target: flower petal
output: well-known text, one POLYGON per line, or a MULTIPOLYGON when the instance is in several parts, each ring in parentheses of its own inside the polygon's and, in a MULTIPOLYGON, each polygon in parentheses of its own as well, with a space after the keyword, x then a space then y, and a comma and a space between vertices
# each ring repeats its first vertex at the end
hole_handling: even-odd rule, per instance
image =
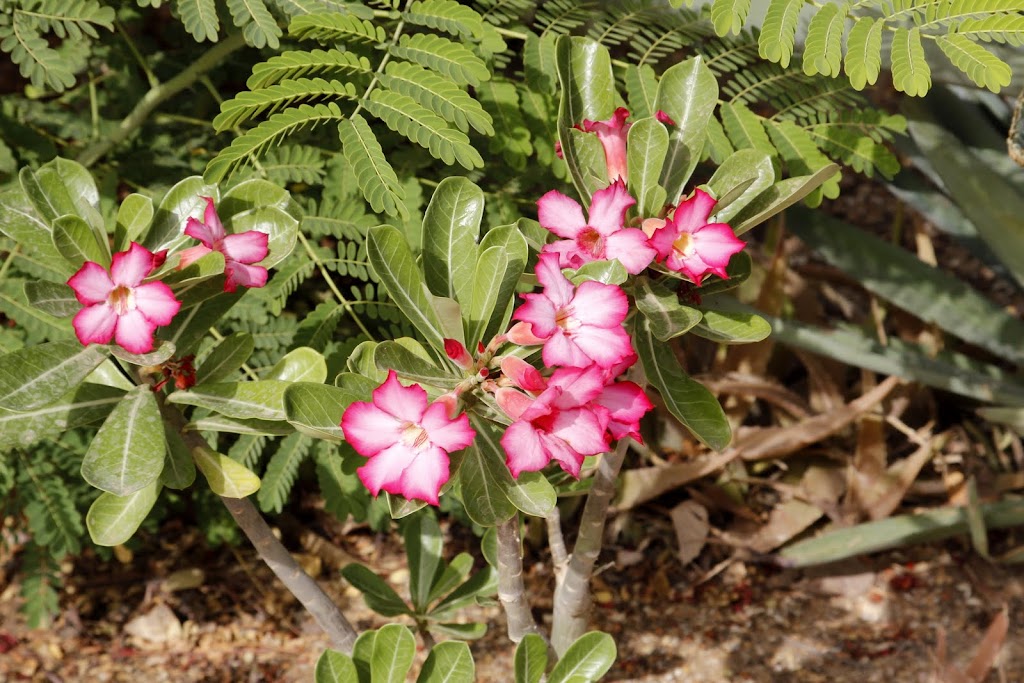
POLYGON ((244 264, 252 264, 264 259, 268 253, 268 234, 257 230, 251 230, 238 234, 228 235, 223 238, 223 252, 228 259, 244 264))
POLYGON ((224 237, 224 229, 215 208, 215 203, 212 197, 203 196, 202 199, 206 200, 206 207, 204 213, 204 222, 216 237, 216 239, 220 239, 224 237))
POLYGON ((563 441, 576 452, 585 455, 595 455, 609 450, 609 445, 605 433, 607 422, 607 412, 602 420, 594 410, 579 408, 559 412, 555 417, 550 430, 550 435, 563 441))
POLYGON ((388 491, 398 493, 408 499, 418 499, 433 505, 439 505, 438 497, 441 488, 449 480, 449 458, 446 452, 440 447, 421 448, 411 463, 403 472, 401 476, 399 491, 388 491))
POLYGON ((129 249, 123 252, 119 252, 113 255, 110 272, 112 282, 116 285, 122 285, 133 288, 139 285, 143 279, 153 271, 154 258, 152 252, 135 242, 131 242, 129 249))
POLYGON ((653 405, 641 387, 633 382, 623 381, 605 387, 595 401, 599 405, 605 407, 609 413, 609 422, 608 427, 614 438, 618 439, 628 435, 642 442, 639 433, 639 420, 649 411, 653 409, 653 405))
POLYGON ((562 410, 581 407, 598 397, 602 392, 605 386, 603 369, 599 366, 592 364, 587 367, 581 368, 558 368, 552 375, 549 382, 550 386, 561 390, 561 395, 551 403, 556 408, 562 410))
POLYGON ((501 443, 506 455, 506 464, 514 478, 518 478, 523 471, 538 471, 544 468, 550 460, 539 435, 532 425, 525 421, 517 421, 507 428, 501 439, 501 443))
POLYGON ((495 392, 495 398, 498 405, 508 416, 514 420, 518 420, 522 415, 533 404, 533 399, 524 394, 518 390, 508 387, 500 387, 495 392))
POLYGON ((573 334, 573 341, 578 348, 594 362, 605 368, 616 365, 624 358, 633 353, 629 335, 622 327, 602 328, 588 325, 584 325, 573 334))
POLYGON ((432 444, 443 449, 447 452, 454 452, 467 447, 473 442, 476 434, 470 425, 468 417, 465 413, 461 413, 454 419, 448 418, 448 407, 442 402, 433 402, 424 412, 419 424, 426 432, 429 440, 432 444))
POLYGON ((401 440, 402 434, 402 421, 371 403, 359 401, 349 405, 342 417, 341 426, 346 439, 359 454, 366 456, 373 456, 401 440))
POLYGON ((538 220, 542 226, 556 235, 568 239, 573 239, 588 224, 583 215, 582 208, 578 202, 556 190, 551 190, 542 196, 538 202, 538 220))
POLYGON ((148 353, 153 350, 154 343, 153 336, 157 325, 147 319, 138 308, 118 317, 115 330, 115 339, 118 345, 131 353, 138 354, 148 353))
POLYGON ((176 269, 183 269, 187 267, 212 251, 213 250, 202 244, 182 250, 180 253, 180 259, 176 269))
POLYGON ((100 303, 83 308, 74 317, 72 323, 77 337, 82 344, 98 343, 103 344, 107 343, 112 339, 118 319, 112 308, 105 303, 100 303))
POLYGON ((696 189, 694 195, 678 206, 672 216, 672 220, 679 229, 676 236, 681 232, 691 233, 707 223, 709 217, 717 202, 711 195, 700 189, 696 189))
POLYGON ((106 301, 114 286, 105 268, 98 263, 87 261, 82 266, 66 283, 73 289, 77 300, 84 305, 100 304, 106 301))
POLYGON ((157 281, 138 286, 134 290, 135 300, 137 308, 147 318, 158 326, 168 325, 181 307, 181 302, 175 298, 170 288, 165 283, 157 281))
POLYGON ((562 469, 578 479, 584 458, 582 454, 578 453, 562 440, 556 437, 542 433, 540 437, 546 452, 551 459, 558 463, 562 469))
POLYGON ((260 288, 266 284, 268 277, 268 270, 262 266, 248 265, 228 260, 225 265, 225 281, 224 292, 235 292, 238 286, 243 286, 251 288, 260 288))
MULTIPOLYGON (((549 299, 556 308, 564 306, 572 299, 573 291, 573 286, 562 273, 558 264, 559 260, 558 255, 541 253, 538 257, 538 262, 535 272, 539 282, 544 288, 543 295, 549 299)), ((540 334, 535 326, 534 332, 540 334)))
POLYGON ((217 233, 206 224, 190 216, 186 222, 184 234, 200 241, 202 245, 210 249, 213 249, 218 240, 222 238, 217 233))
POLYGON ((594 281, 585 281, 580 284, 572 301, 573 317, 585 325, 593 325, 599 327, 613 327, 619 325, 624 321, 629 309, 628 299, 622 289, 615 285, 611 285, 594 281))
POLYGON ((654 260, 658 253, 655 249, 648 244, 648 239, 642 230, 632 228, 626 228, 607 237, 606 248, 607 257, 618 259, 630 274, 639 274, 654 260))
POLYGON ((573 339, 561 331, 557 331, 545 344, 542 350, 542 359, 545 365, 549 367, 559 366, 574 367, 585 367, 594 363, 593 359, 582 350, 573 339))
POLYGON ((626 211, 637 202, 629 194, 623 181, 619 180, 607 187, 594 193, 590 208, 589 225, 597 230, 603 235, 607 236, 623 229, 626 211))
MULTIPOLYGON (((535 338, 545 340, 557 331, 555 316, 556 312, 554 304, 545 296, 541 294, 524 294, 525 302, 517 308, 512 317, 513 319, 521 321, 530 325, 530 334, 535 338)), ((513 334, 522 330, 516 330, 517 325, 510 330, 510 339, 514 339, 513 334)))
POLYGON ((546 383, 536 368, 518 356, 508 355, 501 359, 500 366, 503 374, 507 377, 517 386, 526 391, 535 393, 543 391, 546 387, 546 383))
POLYGON ((729 225, 721 223, 703 225, 693 236, 695 250, 702 260, 715 270, 724 269, 733 255, 744 249, 745 243, 737 238, 729 225))
POLYGON ((415 423, 419 423, 427 406, 427 395, 424 389, 418 384, 413 384, 407 387, 401 385, 394 370, 389 370, 387 379, 378 388, 373 391, 373 404, 385 412, 401 420, 415 423))
POLYGON ((375 497, 382 490, 401 495, 401 482, 403 473, 416 457, 417 451, 413 448, 401 443, 395 443, 371 457, 365 465, 357 469, 357 475, 375 497))

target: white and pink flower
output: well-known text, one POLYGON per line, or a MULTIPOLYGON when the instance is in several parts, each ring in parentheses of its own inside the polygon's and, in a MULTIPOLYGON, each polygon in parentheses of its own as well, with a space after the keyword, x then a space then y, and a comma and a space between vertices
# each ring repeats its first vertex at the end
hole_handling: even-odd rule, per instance
POLYGON ((178 268, 184 268, 212 251, 219 251, 225 256, 225 278, 224 291, 233 293, 239 285, 254 288, 262 287, 267 283, 268 273, 266 268, 254 264, 266 258, 268 251, 268 235, 260 231, 252 230, 237 234, 227 235, 216 211, 213 199, 209 197, 202 197, 207 203, 203 223, 189 216, 185 230, 185 234, 198 240, 203 244, 183 250, 178 268))
POLYGON ((128 250, 114 254, 109 272, 98 263, 87 261, 67 282, 84 308, 73 317, 73 326, 77 337, 82 344, 98 343, 105 344, 112 340, 131 353, 142 354, 152 351, 154 344, 153 336, 157 327, 168 325, 181 306, 168 286, 162 282, 142 283, 163 261, 162 255, 158 256, 133 241, 128 250))
POLYGON ((622 326, 629 309, 627 296, 619 287, 594 281, 585 281, 575 288, 559 270, 557 254, 541 253, 535 273, 544 290, 540 293, 524 294, 525 302, 512 314, 514 319, 530 324, 530 332, 535 338, 544 340, 542 358, 546 366, 587 367, 594 364, 607 368, 615 365, 632 353, 630 338, 622 326))
POLYGON ((476 434, 464 412, 454 419, 449 418, 449 402, 439 401, 429 404, 425 390, 417 384, 402 387, 395 372, 391 369, 385 382, 372 392, 372 402, 353 402, 345 412, 341 424, 346 439, 358 453, 369 458, 368 462, 356 471, 360 479, 375 497, 382 490, 411 499, 418 499, 437 506, 440 489, 449 479, 449 453, 470 446, 476 434))
POLYGON ((608 259, 618 259, 629 273, 638 274, 652 262, 657 253, 648 243, 647 237, 641 229, 624 227, 625 215, 628 208, 637 202, 629 195, 622 180, 617 180, 608 187, 594 193, 589 211, 589 220, 585 219, 580 203, 555 190, 548 191, 538 202, 538 219, 542 226, 563 239, 544 246, 543 252, 559 254, 559 265, 564 268, 578 268, 586 263, 608 259))
POLYGON ((649 244, 657 250, 659 261, 663 261, 670 270, 681 272, 699 286, 704 276, 711 273, 727 279, 726 267, 732 256, 744 248, 745 243, 736 237, 729 225, 722 223, 707 223, 717 201, 708 194, 698 188, 692 197, 680 204, 669 219, 662 226, 654 228, 649 244))
MULTIPOLYGON (((592 132, 596 134, 604 149, 609 181, 627 180, 627 133, 632 124, 626 122, 630 111, 620 106, 609 119, 598 121, 584 120, 582 124, 574 127, 585 132, 592 132)), ((655 115, 658 121, 666 125, 674 126, 675 122, 664 111, 658 110, 655 115)), ((555 150, 560 153, 560 148, 555 150)))

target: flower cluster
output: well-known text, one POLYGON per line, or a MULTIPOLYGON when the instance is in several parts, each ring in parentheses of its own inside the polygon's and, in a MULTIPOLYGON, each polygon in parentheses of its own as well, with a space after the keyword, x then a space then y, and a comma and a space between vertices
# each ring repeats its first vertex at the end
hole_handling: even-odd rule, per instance
MULTIPOLYGON (((127 250, 113 255, 109 271, 98 263, 87 260, 67 282, 83 307, 73 318, 73 327, 77 337, 82 344, 115 342, 130 353, 143 354, 153 351, 155 328, 169 325, 183 303, 175 297, 170 287, 160 280, 146 281, 165 263, 167 251, 154 253, 133 241, 127 250)), ((233 292, 239 284, 250 287, 263 287, 267 278, 266 268, 251 265, 267 257, 268 235, 256 230, 234 235, 226 235, 215 210, 213 200, 206 197, 205 225, 189 217, 184 233, 201 241, 203 245, 183 250, 178 268, 183 268, 211 250, 223 251, 225 258, 225 291, 233 292)), ((174 375, 176 384, 186 381, 174 375)))

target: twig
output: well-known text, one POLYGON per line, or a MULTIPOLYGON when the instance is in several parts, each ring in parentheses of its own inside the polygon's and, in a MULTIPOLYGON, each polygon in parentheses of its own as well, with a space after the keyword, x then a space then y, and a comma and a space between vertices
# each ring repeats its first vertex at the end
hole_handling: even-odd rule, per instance
POLYGON ((517 514, 509 520, 496 527, 498 551, 498 596, 506 614, 509 639, 516 643, 520 642, 524 636, 530 633, 539 633, 538 627, 534 619, 525 595, 521 549, 519 516, 517 514))

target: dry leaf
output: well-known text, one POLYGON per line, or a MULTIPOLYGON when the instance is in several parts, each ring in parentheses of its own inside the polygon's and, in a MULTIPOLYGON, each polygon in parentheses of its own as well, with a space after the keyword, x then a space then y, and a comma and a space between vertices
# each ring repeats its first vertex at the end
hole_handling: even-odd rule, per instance
POLYGON ((705 544, 709 533, 708 513, 704 506, 692 500, 687 500, 674 507, 670 513, 679 544, 679 557, 682 564, 687 565, 699 555, 705 544))
POLYGON ((932 683, 983 683, 988 676, 1005 641, 1009 627, 1008 611, 1006 605, 994 618, 978 646, 974 657, 965 670, 961 670, 955 665, 948 661, 946 637, 944 630, 939 630, 935 655, 936 669, 932 683))
POLYGON ((134 618, 124 625, 124 631, 131 636, 155 644, 171 642, 182 638, 182 626, 180 621, 173 611, 166 605, 161 603, 156 605, 145 614, 134 618))
POLYGON ((614 503, 616 510, 625 510, 652 499, 666 492, 711 474, 730 462, 735 456, 728 452, 719 454, 712 454, 691 462, 627 470, 621 473, 618 493, 614 503))

